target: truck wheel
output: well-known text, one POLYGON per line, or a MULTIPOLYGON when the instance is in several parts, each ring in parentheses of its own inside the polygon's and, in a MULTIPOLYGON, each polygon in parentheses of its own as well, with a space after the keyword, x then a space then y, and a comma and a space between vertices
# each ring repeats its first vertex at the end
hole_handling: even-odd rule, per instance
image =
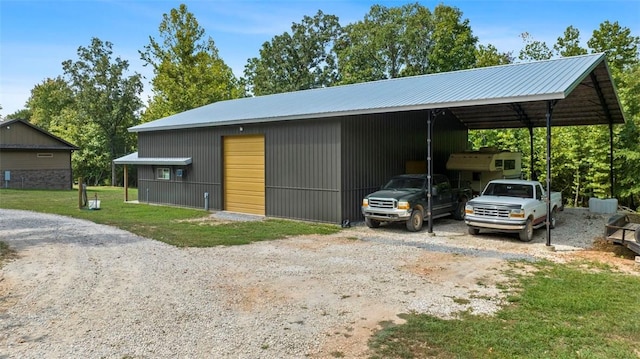
POLYGON ((471 235, 478 235, 479 233, 479 229, 474 227, 468 227, 468 233, 471 235))
POLYGON ((557 214, 558 210, 555 206, 551 212, 550 219, 550 228, 552 229, 556 228, 557 220, 557 214))
POLYGON ((452 212, 453 218, 457 220, 463 220, 465 217, 465 209, 467 201, 467 198, 461 198, 458 202, 456 209, 452 212))
POLYGON ((406 223, 406 226, 409 231, 414 232, 421 230, 423 225, 423 215, 421 210, 419 209, 414 209, 409 219, 406 223))
POLYGON ((380 222, 379 221, 368 218, 365 218, 365 224, 370 228, 377 228, 380 226, 380 222))
POLYGON ((528 242, 532 240, 533 236, 533 228, 532 224, 531 219, 527 219, 525 227, 519 232, 519 239, 524 242, 528 242))

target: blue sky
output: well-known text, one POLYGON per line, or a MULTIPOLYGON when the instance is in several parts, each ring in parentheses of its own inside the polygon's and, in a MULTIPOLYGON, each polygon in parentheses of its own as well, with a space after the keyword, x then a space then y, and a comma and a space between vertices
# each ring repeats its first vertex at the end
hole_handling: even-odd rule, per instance
MULTIPOLYGON (((138 53, 149 41, 149 36, 157 37, 162 15, 184 2, 205 30, 207 35, 213 38, 222 58, 240 77, 248 58, 257 56, 262 43, 290 29, 292 22, 300 22, 304 15, 313 16, 318 10, 338 16, 342 25, 361 20, 374 3, 393 7, 414 1, 327 0, 323 1, 251 0, 204 0, 187 2, 163 0, 78 0, 74 1, 18 0, 0 0, 0 114, 4 116, 23 108, 32 88, 47 78, 52 78, 63 74, 61 63, 69 59, 76 60, 76 51, 79 46, 88 46, 93 36, 113 43, 114 55, 130 61, 130 71, 140 72, 149 80, 153 74, 143 64, 138 53)), ((522 47, 521 33, 528 32, 537 40, 545 41, 550 48, 569 25, 580 29, 582 42, 586 43, 593 31, 605 20, 618 21, 621 26, 630 28, 634 36, 640 36, 640 0, 560 0, 552 1, 536 0, 490 1, 468 0, 418 1, 430 9, 441 3, 459 8, 470 22, 472 30, 482 44, 494 44, 500 52, 513 51, 515 55, 522 47)), ((144 100, 150 93, 149 85, 145 83, 144 100)))

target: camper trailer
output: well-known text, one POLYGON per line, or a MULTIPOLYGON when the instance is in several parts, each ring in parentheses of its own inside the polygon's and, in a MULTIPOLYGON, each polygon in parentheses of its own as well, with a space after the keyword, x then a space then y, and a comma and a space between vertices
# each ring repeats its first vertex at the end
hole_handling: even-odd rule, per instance
POLYGON ((451 154, 446 165, 447 170, 458 172, 454 178, 462 183, 468 183, 475 195, 479 194, 487 183, 494 179, 518 179, 522 178, 521 163, 521 153, 516 152, 502 151, 495 148, 482 148, 478 150, 451 154))

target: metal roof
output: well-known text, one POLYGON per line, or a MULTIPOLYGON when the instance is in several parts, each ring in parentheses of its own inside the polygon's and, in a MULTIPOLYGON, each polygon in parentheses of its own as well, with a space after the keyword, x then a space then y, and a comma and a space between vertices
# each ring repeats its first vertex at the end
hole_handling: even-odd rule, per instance
POLYGON ((188 165, 192 163, 192 157, 169 158, 171 157, 163 158, 138 158, 138 152, 134 152, 134 153, 124 156, 112 161, 116 164, 122 164, 145 165, 167 165, 184 166, 188 165))
POLYGON ((431 109, 448 109, 471 129, 534 127, 546 126, 546 107, 549 100, 558 100, 553 111, 553 126, 621 123, 625 121, 603 53, 526 63, 522 63, 370 82, 223 101, 214 103, 130 128, 130 132, 138 132, 304 119, 431 109))

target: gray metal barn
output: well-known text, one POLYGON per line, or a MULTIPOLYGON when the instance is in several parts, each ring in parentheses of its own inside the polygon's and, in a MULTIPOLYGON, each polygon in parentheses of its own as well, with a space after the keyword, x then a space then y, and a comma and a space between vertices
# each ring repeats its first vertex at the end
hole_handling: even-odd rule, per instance
POLYGON ((128 129, 138 133, 138 152, 115 160, 116 164, 138 165, 138 201, 202 208, 208 203, 211 209, 260 214, 268 216, 338 223, 346 219, 353 221, 361 219, 360 204, 362 197, 377 188, 393 175, 405 172, 409 161, 426 161, 430 152, 433 172, 446 173, 445 166, 449 154, 466 149, 468 129, 532 127, 550 126, 552 116, 554 126, 623 123, 624 119, 603 54, 567 58, 395 79, 218 102, 128 129))

